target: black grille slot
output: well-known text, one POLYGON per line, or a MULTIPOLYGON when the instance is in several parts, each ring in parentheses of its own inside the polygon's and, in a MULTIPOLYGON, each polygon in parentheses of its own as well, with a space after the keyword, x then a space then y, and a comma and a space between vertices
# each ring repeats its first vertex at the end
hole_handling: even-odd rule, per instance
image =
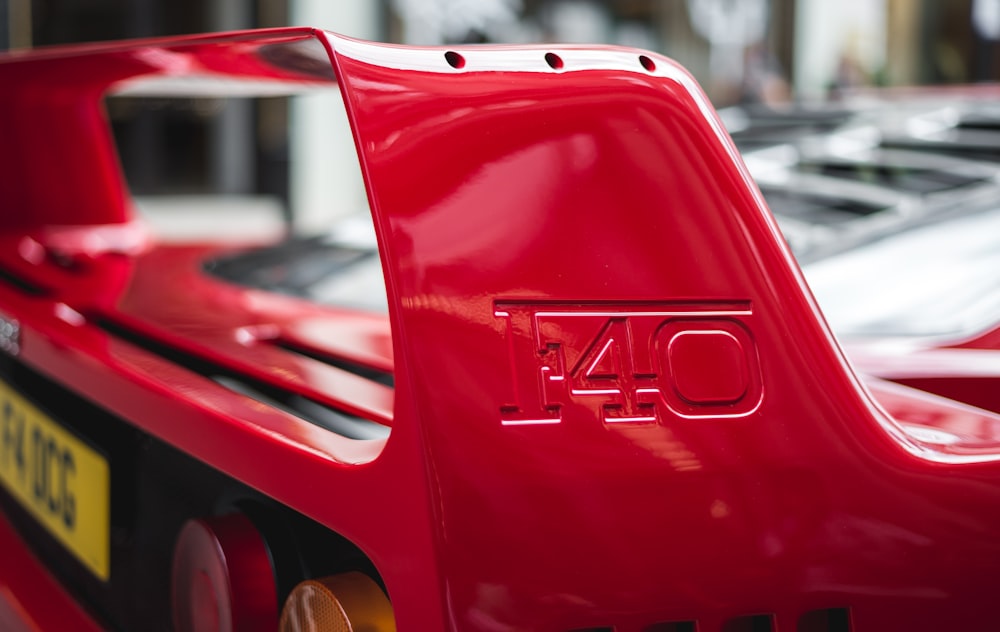
POLYGON ((353 248, 328 243, 322 238, 298 238, 264 249, 254 250, 212 260, 206 264, 206 271, 227 281, 265 290, 297 296, 308 297, 310 288, 333 274, 339 273, 362 260, 378 255, 374 250, 353 248))
POLYGON ((284 339, 279 338, 269 342, 274 345, 292 353, 299 354, 340 369, 361 377, 394 388, 394 378, 393 373, 334 356, 315 351, 284 339))
POLYGON ((281 392, 276 394, 276 389, 268 389, 270 394, 263 391, 246 380, 237 379, 228 376, 212 375, 212 379, 217 383, 235 392, 239 393, 266 405, 279 409, 327 429, 347 438, 361 440, 380 439, 388 436, 390 429, 381 424, 341 412, 300 395, 281 392))
POLYGON ((664 622, 653 624, 644 628, 642 632, 696 632, 697 626, 696 621, 676 621, 672 622, 664 622))
POLYGON ((806 108, 798 108, 775 110, 767 107, 749 106, 742 108, 741 112, 746 116, 745 127, 730 130, 730 134, 741 151, 755 149, 793 142, 807 137, 832 131, 850 120, 852 113, 847 110, 813 110, 806 108))
POLYGON ((95 318, 94 322, 105 331, 115 336, 198 374, 211 379, 222 386, 269 406, 294 415, 306 421, 350 439, 365 440, 387 437, 390 431, 388 427, 373 421, 359 417, 299 394, 275 386, 213 362, 197 355, 171 346, 106 318, 95 318))
POLYGON ((43 296, 49 293, 47 289, 24 278, 4 268, 0 268, 0 283, 3 283, 26 294, 34 296, 43 296))
POLYGON ((762 187, 762 192, 770 208, 776 215, 790 217, 814 224, 833 225, 851 221, 885 210, 886 206, 849 198, 808 193, 800 191, 767 187, 762 187))
MULTIPOLYGON (((850 608, 828 608, 809 611, 801 616, 795 628, 796 632, 850 632, 851 628, 850 608)), ((720 629, 712 626, 712 630, 721 630, 721 632, 773 632, 778 629, 775 613, 762 613, 735 617, 725 620, 720 629)), ((701 629, 697 620, 675 620, 652 623, 641 628, 642 632, 697 632, 701 629)), ((615 632, 616 626, 575 628, 566 632, 615 632)), ((790 620, 783 620, 780 630, 792 629, 790 620)))
POLYGON ((847 632, 851 631, 850 613, 848 608, 831 608, 807 612, 800 618, 797 628, 797 632, 847 632))
POLYGON ((884 187, 905 193, 928 194, 964 187, 984 180, 984 177, 970 175, 948 170, 862 162, 809 161, 800 163, 795 169, 804 173, 813 173, 839 179, 855 181, 884 187))
POLYGON ((731 619, 724 624, 722 628, 723 632, 773 632, 775 628, 773 615, 769 614, 757 614, 731 619))
POLYGON ((971 129, 969 130, 1000 132, 1000 112, 971 112, 964 115, 956 126, 961 129, 971 129))
POLYGON ((888 149, 900 149, 968 159, 995 162, 1000 162, 1000 146, 991 143, 981 144, 982 138, 962 138, 943 140, 932 140, 904 137, 887 139, 880 143, 881 147, 888 149))

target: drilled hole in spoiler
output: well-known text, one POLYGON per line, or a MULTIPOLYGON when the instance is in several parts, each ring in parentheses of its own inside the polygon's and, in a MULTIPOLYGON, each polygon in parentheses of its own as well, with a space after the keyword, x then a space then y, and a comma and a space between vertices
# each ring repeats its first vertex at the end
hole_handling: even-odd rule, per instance
POLYGON ((108 333, 193 372, 212 380, 221 386, 275 409, 280 410, 349 439, 361 440, 380 439, 388 436, 391 429, 383 424, 351 414, 305 396, 243 374, 194 354, 173 347, 104 317, 95 317, 92 322, 108 333))
POLYGON ((464 68, 466 62, 462 55, 454 51, 448 51, 443 55, 450 66, 456 69, 464 68))

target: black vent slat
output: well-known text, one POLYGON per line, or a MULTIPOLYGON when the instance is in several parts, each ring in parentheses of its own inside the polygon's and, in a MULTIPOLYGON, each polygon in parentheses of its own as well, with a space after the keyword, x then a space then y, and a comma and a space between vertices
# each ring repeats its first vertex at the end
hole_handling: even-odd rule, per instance
POLYGON ((394 388, 394 378, 392 373, 341 358, 319 352, 287 340, 279 338, 271 341, 266 341, 289 352, 298 354, 348 372, 358 376, 394 388))
POLYGON ((851 221, 886 210, 886 206, 848 198, 829 195, 823 195, 785 189, 762 187, 762 192, 770 208, 776 215, 795 218, 814 224, 833 225, 851 221))
POLYGON ((879 145, 887 149, 898 149, 912 151, 917 151, 939 155, 955 157, 971 160, 977 160, 995 162, 1000 162, 1000 146, 969 143, 965 143, 960 140, 932 140, 905 137, 885 139, 879 145))
POLYGON ((362 440, 381 439, 388 436, 390 429, 384 425, 340 412, 298 395, 288 395, 283 401, 279 401, 243 381, 224 376, 212 376, 213 381, 233 391, 239 393, 273 408, 279 409, 322 427, 350 439, 362 440))
POLYGON ((881 186, 905 193, 928 194, 959 188, 984 181, 984 177, 970 175, 942 169, 858 162, 808 161, 797 164, 795 169, 804 173, 813 173, 830 177, 881 186))
POLYGON ((970 112, 961 117, 957 125, 958 128, 963 129, 982 131, 1000 132, 1000 112, 970 112))
POLYGON ((850 613, 848 608, 831 608, 807 612, 798 621, 797 632, 847 632, 851 631, 850 613))
POLYGON ((26 294, 34 296, 43 296, 49 293, 47 289, 24 278, 4 268, 0 268, 0 283, 4 283, 26 294))
POLYGON ((723 632, 773 632, 775 628, 773 615, 769 614, 752 615, 739 617, 728 620, 723 626, 723 632))
POLYGON ((389 428, 382 424, 350 414, 304 396, 243 374, 194 354, 176 348, 106 318, 99 317, 92 320, 106 332, 189 370, 212 380, 231 391, 236 392, 269 406, 294 415, 304 420, 348 438, 361 440, 383 438, 389 435, 389 428))
POLYGON ((643 628, 643 632, 697 632, 697 625, 695 621, 674 621, 672 622, 664 622, 653 624, 643 628))
POLYGON ((376 256, 373 251, 328 244, 321 238, 298 238, 270 247, 223 257, 207 262, 205 267, 208 272, 225 280, 247 286, 298 296, 308 296, 308 289, 332 274, 339 272, 364 259, 376 256))

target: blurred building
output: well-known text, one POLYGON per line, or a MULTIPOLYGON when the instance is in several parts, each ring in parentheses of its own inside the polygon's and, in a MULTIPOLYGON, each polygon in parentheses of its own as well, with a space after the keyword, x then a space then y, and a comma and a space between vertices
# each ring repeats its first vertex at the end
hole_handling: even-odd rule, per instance
MULTIPOLYGON (((1000 78, 1000 0, 589 0, 149 0, 0 0, 0 49, 78 42, 301 24, 313 25, 361 38, 415 44, 443 44, 485 42, 600 42, 647 48, 676 58, 698 78, 716 104, 832 98, 860 86, 994 81, 1000 78)), ((324 104, 271 99, 256 101, 109 102, 108 108, 131 189, 139 195, 222 193, 270 199, 283 214, 305 228, 321 225, 329 212, 331 191, 353 191, 339 209, 364 205, 347 122, 328 116, 324 104), (322 171, 297 166, 326 164, 322 171)))

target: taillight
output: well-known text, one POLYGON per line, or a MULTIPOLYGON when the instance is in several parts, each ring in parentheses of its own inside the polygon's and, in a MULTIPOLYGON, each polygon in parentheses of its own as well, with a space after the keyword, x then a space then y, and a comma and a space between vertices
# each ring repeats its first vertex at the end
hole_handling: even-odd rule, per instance
POLYGON ((212 518, 189 520, 183 527, 175 545, 172 574, 172 599, 175 631, 180 632, 273 632, 278 624, 277 591, 273 573, 265 542, 249 519, 240 513, 212 518))
POLYGON ((358 572, 351 572, 318 579, 306 580, 295 587, 285 602, 280 621, 280 632, 395 632, 396 628, 390 602, 380 587, 370 577, 358 572))

